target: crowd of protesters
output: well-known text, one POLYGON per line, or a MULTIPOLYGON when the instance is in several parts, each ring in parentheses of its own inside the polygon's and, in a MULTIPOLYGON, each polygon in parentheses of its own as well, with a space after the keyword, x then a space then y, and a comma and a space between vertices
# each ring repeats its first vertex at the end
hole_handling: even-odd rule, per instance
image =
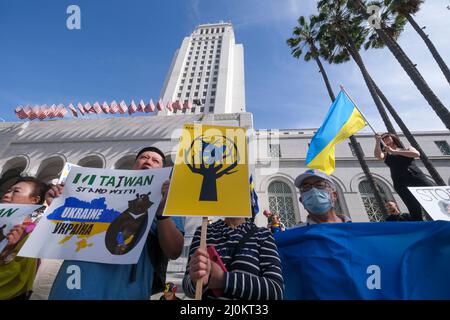
MULTIPOLYGON (((281 265, 274 234, 287 230, 278 213, 265 210, 264 214, 269 220, 268 228, 257 227, 252 219, 240 218, 226 218, 208 224, 206 241, 208 249, 200 249, 200 227, 196 231, 190 246, 188 262, 182 284, 183 290, 188 297, 194 297, 197 282, 201 280, 203 286, 202 299, 239 300, 266 300, 283 299, 284 282, 281 265)), ((162 198, 138 263, 133 265, 123 265, 76 261, 64 261, 54 281, 49 299, 149 299, 153 292, 152 288, 156 266, 148 248, 158 245, 159 253, 169 259, 176 259, 180 256, 184 243, 184 218, 162 216, 170 182, 166 181, 162 186, 162 198), (66 270, 75 265, 83 272, 81 290, 69 290, 66 284, 70 275, 66 270)), ((400 212, 394 200, 385 201, 388 215, 385 221, 422 221, 422 207, 409 191, 407 186, 428 186, 432 185, 413 160, 420 155, 413 147, 406 148, 394 134, 376 135, 375 156, 389 166, 394 187, 409 210, 409 214, 400 212)), ((29 299, 40 259, 16 256, 42 215, 42 209, 20 225, 16 225, 7 235, 7 245, 0 255, 0 299, 29 299)), ((309 169, 295 178, 295 185, 299 190, 300 202, 308 213, 307 220, 294 227, 302 227, 325 223, 351 223, 350 215, 337 213, 338 194, 334 183, 330 176, 316 169, 309 169)), ((63 190, 63 185, 48 186, 35 178, 28 177, 19 179, 1 198, 1 203, 22 204, 50 204, 54 198, 60 196, 63 190)), ((164 154, 156 147, 147 147, 137 153, 133 169, 138 170, 161 168, 166 164, 164 154)), ((175 299, 176 285, 168 284, 164 289, 163 301, 175 299)))

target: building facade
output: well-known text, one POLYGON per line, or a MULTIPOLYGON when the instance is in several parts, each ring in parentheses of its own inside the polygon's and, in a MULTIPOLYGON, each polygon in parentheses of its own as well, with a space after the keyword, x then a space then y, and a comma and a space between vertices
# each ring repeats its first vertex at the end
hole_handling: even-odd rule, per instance
POLYGON ((236 44, 233 29, 231 23, 220 23, 199 25, 189 37, 184 38, 180 47, 175 53, 161 92, 161 98, 165 105, 171 101, 193 102, 193 108, 172 111, 165 109, 159 112, 158 115, 213 113, 219 114, 228 113, 245 112, 244 56, 242 44, 236 44))

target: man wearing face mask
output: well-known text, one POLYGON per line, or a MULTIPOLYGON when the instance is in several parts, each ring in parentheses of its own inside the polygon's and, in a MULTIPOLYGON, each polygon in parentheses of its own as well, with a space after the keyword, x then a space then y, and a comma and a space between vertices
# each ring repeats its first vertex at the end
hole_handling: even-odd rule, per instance
POLYGON ((313 224, 326 223, 334 223, 351 222, 350 218, 345 215, 337 214, 335 210, 338 195, 334 184, 331 178, 327 174, 315 169, 309 169, 295 179, 295 185, 300 191, 300 201, 309 214, 306 223, 302 223, 297 226, 305 226, 313 224))

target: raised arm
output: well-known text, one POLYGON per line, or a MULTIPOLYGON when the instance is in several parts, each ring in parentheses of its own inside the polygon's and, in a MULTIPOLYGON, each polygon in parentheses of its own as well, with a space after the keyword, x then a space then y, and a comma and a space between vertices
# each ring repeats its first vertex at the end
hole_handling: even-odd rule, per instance
MULTIPOLYGON (((158 232, 158 237, 161 248, 165 254, 168 258, 173 260, 177 259, 180 255, 182 251, 184 243, 184 236, 176 226, 175 222, 170 218, 165 218, 167 219, 158 220, 157 226, 158 232)), ((167 198, 170 183, 169 181, 165 181, 162 186, 161 190, 162 194, 162 198, 156 213, 157 216, 161 217, 167 198)))
POLYGON ((374 152, 374 156, 379 160, 384 160, 385 156, 385 154, 381 149, 380 143, 381 141, 381 136, 378 134, 375 135, 376 142, 374 152))

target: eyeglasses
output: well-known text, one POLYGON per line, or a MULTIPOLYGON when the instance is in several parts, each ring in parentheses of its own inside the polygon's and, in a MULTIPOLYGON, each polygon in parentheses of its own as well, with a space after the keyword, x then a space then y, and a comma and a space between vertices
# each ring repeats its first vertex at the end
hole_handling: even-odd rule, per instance
POLYGON ((314 187, 318 189, 325 189, 330 186, 329 185, 326 181, 322 180, 323 181, 318 181, 312 184, 308 184, 306 183, 301 185, 299 189, 301 193, 311 190, 313 186, 314 187))

